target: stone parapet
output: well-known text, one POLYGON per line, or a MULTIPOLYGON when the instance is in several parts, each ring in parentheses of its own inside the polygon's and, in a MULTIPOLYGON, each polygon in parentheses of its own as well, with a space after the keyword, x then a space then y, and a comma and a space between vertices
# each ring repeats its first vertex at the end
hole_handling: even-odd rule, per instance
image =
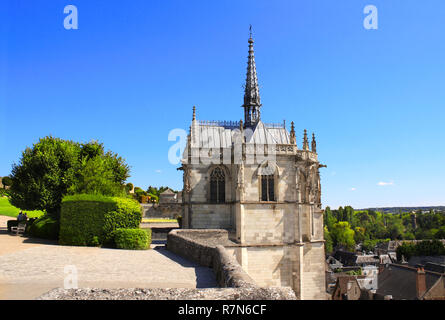
POLYGON ((186 258, 203 266, 211 267, 215 274, 217 282, 220 287, 246 289, 262 292, 262 295, 268 295, 274 293, 278 299, 296 299, 295 292, 289 287, 260 288, 241 266, 233 255, 230 255, 224 246, 229 247, 238 247, 239 245, 229 240, 227 231, 219 229, 194 230, 190 229, 185 230, 173 230, 168 234, 167 247, 168 250, 186 258))

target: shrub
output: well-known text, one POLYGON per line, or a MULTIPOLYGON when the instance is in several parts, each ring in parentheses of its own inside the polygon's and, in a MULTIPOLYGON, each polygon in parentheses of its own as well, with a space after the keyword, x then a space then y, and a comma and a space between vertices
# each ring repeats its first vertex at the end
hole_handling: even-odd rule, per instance
POLYGON ((60 227, 60 236, 59 243, 63 245, 94 246, 101 245, 114 246, 114 231, 119 228, 138 228, 142 219, 142 213, 140 205, 135 201, 129 198, 109 197, 98 195, 78 194, 80 195, 67 196, 63 198, 62 205, 60 227))
POLYGON ((27 220, 26 225, 25 234, 29 234, 29 231, 33 223, 37 220, 39 219, 37 218, 31 218, 27 220))
POLYGON ((180 216, 179 214, 176 218, 180 229, 181 227, 182 229, 182 222, 183 222, 181 214, 180 216))
POLYGON ((141 203, 145 204, 148 203, 149 196, 143 195, 139 198, 141 199, 140 202, 141 203))
POLYGON ((57 240, 59 236, 59 222, 53 218, 47 215, 46 215, 34 221, 29 228, 29 235, 40 238, 53 240, 57 240))
POLYGON ((117 248, 121 249, 140 250, 144 250, 149 248, 151 241, 151 229, 125 229, 121 228, 116 230, 114 234, 115 236, 114 240, 117 248))

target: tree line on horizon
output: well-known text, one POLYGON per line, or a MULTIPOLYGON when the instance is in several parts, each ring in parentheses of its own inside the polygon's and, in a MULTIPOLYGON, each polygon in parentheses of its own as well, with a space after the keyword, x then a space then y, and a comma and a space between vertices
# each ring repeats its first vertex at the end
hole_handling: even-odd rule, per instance
POLYGON ((431 210, 425 213, 419 210, 414 213, 408 212, 401 212, 397 214, 387 213, 371 210, 354 210, 350 205, 333 210, 328 206, 324 211, 324 234, 326 242, 326 252, 331 252, 337 247, 341 247, 351 251, 355 249, 356 244, 361 244, 363 250, 368 251, 373 250, 377 243, 392 240, 422 240, 445 239, 445 212, 441 211, 431 210))

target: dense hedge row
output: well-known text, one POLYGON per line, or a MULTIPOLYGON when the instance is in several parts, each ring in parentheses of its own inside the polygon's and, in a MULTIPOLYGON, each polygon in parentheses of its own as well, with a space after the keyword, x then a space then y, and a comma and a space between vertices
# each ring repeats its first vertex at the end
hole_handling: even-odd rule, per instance
POLYGON ((151 229, 117 229, 114 234, 115 236, 114 240, 117 248, 121 249, 142 250, 148 249, 151 243, 151 229))
POLYGON ((139 203, 133 199, 116 197, 109 197, 97 195, 78 194, 80 195, 66 196, 62 201, 61 215, 60 222, 60 234, 59 243, 65 245, 93 246, 100 245, 114 246, 114 231, 119 228, 138 228, 142 218, 142 212, 139 203))

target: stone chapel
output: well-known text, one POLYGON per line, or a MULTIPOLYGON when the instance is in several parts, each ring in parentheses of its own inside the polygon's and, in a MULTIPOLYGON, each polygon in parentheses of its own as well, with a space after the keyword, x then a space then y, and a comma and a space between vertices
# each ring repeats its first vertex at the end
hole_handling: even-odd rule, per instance
POLYGON ((183 228, 226 229, 239 247, 234 254, 241 265, 255 281, 264 286, 291 286, 300 299, 325 299, 325 261, 323 227, 323 213, 321 207, 321 190, 319 169, 326 166, 319 163, 314 133, 310 143, 305 129, 302 144, 298 147, 293 121, 289 132, 284 124, 269 124, 262 121, 260 96, 254 52, 254 41, 251 33, 248 42, 247 74, 244 89, 244 119, 237 121, 206 121, 197 119, 195 106, 187 143, 182 160, 183 180, 183 202, 182 206, 183 228))

